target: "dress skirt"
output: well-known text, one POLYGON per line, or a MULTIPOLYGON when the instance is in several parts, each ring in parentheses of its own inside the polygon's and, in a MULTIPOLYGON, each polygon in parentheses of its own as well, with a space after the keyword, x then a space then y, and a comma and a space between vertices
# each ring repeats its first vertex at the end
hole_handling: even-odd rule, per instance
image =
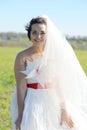
MULTIPOLYGON (((81 124, 78 124, 79 119, 83 117, 79 117, 78 113, 77 112, 72 111, 73 115, 72 113, 71 115, 74 120, 78 120, 77 122, 75 121, 77 126, 74 127, 76 128, 70 129, 68 126, 65 122, 64 122, 62 126, 60 126, 60 119, 61 115, 60 102, 59 103, 58 98, 51 96, 51 94, 53 95, 54 91, 53 89, 36 89, 28 88, 27 90, 27 94, 24 103, 24 108, 22 120, 21 125, 21 130, 84 130, 86 129, 81 129, 81 124), (76 117, 76 112, 77 114, 77 116, 76 117), (50 94, 49 92, 50 90, 50 94)), ((13 130, 16 130, 15 123, 16 120, 18 116, 17 98, 17 95, 16 90, 13 94, 12 102, 11 107, 11 112, 12 122, 13 130)), ((81 122, 84 126, 83 118, 81 122)))

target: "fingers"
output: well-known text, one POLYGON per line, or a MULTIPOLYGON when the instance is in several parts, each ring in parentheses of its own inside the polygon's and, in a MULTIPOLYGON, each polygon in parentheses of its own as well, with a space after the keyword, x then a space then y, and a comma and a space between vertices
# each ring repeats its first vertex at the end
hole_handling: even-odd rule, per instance
POLYGON ((16 128, 16 130, 21 130, 20 126, 21 124, 21 118, 19 116, 15 122, 16 128))
POLYGON ((21 130, 20 127, 16 126, 16 130, 21 130))
POLYGON ((18 125, 17 127, 16 125, 16 130, 20 130, 18 125))
POLYGON ((67 120, 65 120, 61 118, 60 123, 61 126, 63 123, 64 122, 66 122, 69 127, 72 128, 74 127, 74 124, 72 120, 71 119, 71 118, 67 120))
POLYGON ((60 123, 61 126, 63 124, 63 120, 61 118, 60 123))
POLYGON ((21 130, 20 127, 20 126, 19 122, 17 122, 15 123, 16 127, 16 130, 21 130))
POLYGON ((19 130, 19 128, 16 128, 16 130, 19 130))
POLYGON ((74 124, 72 120, 70 119, 68 123, 69 127, 72 128, 74 127, 74 124))
POLYGON ((64 121, 63 117, 61 115, 60 124, 61 125, 62 125, 64 121))
POLYGON ((20 127, 21 126, 16 125, 16 130, 21 130, 20 127))

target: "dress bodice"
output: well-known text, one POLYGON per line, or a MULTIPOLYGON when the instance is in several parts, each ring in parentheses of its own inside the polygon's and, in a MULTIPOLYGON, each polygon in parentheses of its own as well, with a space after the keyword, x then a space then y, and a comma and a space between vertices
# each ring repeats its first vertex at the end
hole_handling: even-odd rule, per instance
POLYGON ((26 75, 27 84, 32 83, 38 83, 42 88, 46 88, 51 87, 52 83, 51 78, 52 80, 53 75, 49 73, 48 69, 49 71, 48 67, 45 62, 42 64, 43 60, 43 58, 42 57, 38 57, 40 58, 36 59, 33 61, 32 62, 28 60, 26 61, 27 63, 26 69, 23 71, 21 71, 22 73, 26 75), (52 76, 49 76, 50 75, 52 76))
POLYGON ((32 61, 26 60, 27 66, 26 64, 26 68, 23 72, 22 70, 21 72, 26 75, 27 83, 36 83, 37 82, 37 78, 35 77, 38 77, 39 73, 39 67, 42 57, 39 57, 39 58, 32 61))

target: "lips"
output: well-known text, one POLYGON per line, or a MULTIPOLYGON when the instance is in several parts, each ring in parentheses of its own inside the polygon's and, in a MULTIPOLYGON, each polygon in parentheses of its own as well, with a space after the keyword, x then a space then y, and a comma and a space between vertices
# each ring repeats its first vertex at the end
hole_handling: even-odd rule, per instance
POLYGON ((42 40, 35 40, 35 42, 39 44, 42 43, 42 40))
POLYGON ((41 42, 41 40, 34 40, 37 42, 41 42))

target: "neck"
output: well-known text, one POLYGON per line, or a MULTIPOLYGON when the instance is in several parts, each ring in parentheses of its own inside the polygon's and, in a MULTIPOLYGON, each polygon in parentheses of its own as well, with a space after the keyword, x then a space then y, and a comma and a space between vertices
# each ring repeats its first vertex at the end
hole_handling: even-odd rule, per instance
POLYGON ((37 53, 40 54, 38 53, 42 54, 43 52, 43 47, 41 46, 33 46, 32 48, 34 53, 37 53))

